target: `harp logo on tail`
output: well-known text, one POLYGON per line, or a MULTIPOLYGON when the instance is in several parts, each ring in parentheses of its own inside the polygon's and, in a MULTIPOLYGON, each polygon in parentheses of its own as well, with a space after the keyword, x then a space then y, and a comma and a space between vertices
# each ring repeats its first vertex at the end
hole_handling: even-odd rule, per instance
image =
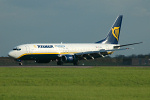
POLYGON ((112 32, 113 36, 117 39, 118 42, 119 32, 119 28, 121 27, 115 27, 113 29, 112 27, 112 32))

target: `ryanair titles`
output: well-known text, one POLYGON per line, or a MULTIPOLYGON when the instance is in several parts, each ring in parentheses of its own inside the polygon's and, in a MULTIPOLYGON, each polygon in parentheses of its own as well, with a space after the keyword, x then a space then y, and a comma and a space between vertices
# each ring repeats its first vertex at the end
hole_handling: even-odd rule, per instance
POLYGON ((37 45, 39 49, 40 48, 54 48, 53 45, 37 45))
MULTIPOLYGON (((38 48, 55 48, 53 47, 64 48, 66 46, 63 45, 53 45, 55 46, 51 45, 37 45, 38 48)), ((35 44, 34 47, 36 48, 35 44)))

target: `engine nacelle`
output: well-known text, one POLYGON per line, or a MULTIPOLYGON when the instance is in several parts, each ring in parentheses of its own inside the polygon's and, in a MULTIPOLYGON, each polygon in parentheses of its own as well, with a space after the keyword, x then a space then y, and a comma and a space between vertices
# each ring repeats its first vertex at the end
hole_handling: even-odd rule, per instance
POLYGON ((74 55, 66 55, 62 56, 62 61, 68 63, 72 63, 76 60, 76 56, 74 55))
POLYGON ((39 63, 49 63, 51 61, 49 60, 45 59, 47 60, 41 59, 43 60, 37 60, 34 62, 39 63))

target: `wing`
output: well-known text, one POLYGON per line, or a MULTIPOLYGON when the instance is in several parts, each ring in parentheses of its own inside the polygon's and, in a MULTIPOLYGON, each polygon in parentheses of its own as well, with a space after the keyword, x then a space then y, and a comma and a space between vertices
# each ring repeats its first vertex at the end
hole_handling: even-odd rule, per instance
POLYGON ((78 57, 79 61, 80 60, 84 59, 85 60, 98 58, 107 56, 108 55, 113 53, 114 51, 125 50, 130 49, 128 48, 122 48, 120 49, 114 49, 108 50, 102 49, 99 51, 94 51, 82 52, 74 54, 78 57))
POLYGON ((83 59, 87 60, 88 59, 93 59, 101 57, 104 57, 110 54, 111 54, 116 51, 125 50, 130 49, 132 48, 120 48, 122 47, 132 45, 143 43, 144 42, 138 42, 140 43, 135 43, 122 45, 114 46, 114 49, 107 50, 103 49, 102 49, 99 51, 94 51, 82 52, 74 54, 79 58, 79 60, 83 59))

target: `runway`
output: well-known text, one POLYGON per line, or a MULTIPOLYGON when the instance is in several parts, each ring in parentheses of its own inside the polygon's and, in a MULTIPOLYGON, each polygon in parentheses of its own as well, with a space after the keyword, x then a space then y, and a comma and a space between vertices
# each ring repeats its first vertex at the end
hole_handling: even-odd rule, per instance
POLYGON ((21 68, 88 68, 101 67, 150 67, 150 66, 0 66, 1 67, 12 67, 16 68, 14 67, 21 68))
POLYGON ((1 67, 12 67, 16 68, 14 67, 21 68, 32 68, 30 67, 35 68, 88 68, 97 67, 101 67, 99 66, 0 66, 1 67))

